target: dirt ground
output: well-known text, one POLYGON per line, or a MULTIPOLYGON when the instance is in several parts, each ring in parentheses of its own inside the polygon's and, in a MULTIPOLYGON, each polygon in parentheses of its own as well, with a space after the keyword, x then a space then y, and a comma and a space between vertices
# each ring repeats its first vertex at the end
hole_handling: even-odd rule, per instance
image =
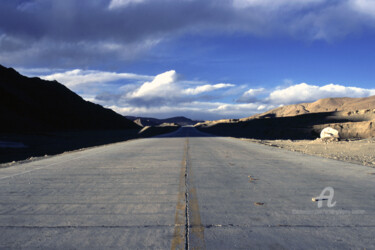
POLYGON ((375 138, 369 138, 371 139, 353 140, 345 140, 341 141, 325 142, 320 139, 312 140, 267 140, 245 139, 240 139, 242 140, 254 142, 270 146, 286 149, 292 151, 301 152, 306 154, 318 156, 337 160, 359 164, 375 168, 375 138))

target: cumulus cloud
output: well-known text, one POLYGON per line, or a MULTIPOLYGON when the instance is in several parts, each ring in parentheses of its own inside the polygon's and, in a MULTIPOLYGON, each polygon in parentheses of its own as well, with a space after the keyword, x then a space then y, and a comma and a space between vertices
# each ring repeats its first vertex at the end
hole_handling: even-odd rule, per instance
MULTIPOLYGON (((334 84, 329 84, 320 86, 307 84, 308 83, 295 84, 288 87, 279 87, 275 89, 255 88, 250 88, 237 98, 236 102, 210 101, 206 101, 202 100, 202 93, 220 90, 226 88, 236 88, 235 84, 206 84, 193 87, 189 87, 177 79, 179 78, 176 72, 172 70, 158 75, 152 81, 148 81, 124 95, 115 103, 109 106, 107 102, 101 103, 125 115, 168 117, 182 114, 197 119, 212 119, 235 118, 247 117, 257 113, 261 113, 273 108, 284 105, 306 102, 312 102, 322 98, 335 97, 364 97, 375 95, 375 89, 370 89, 334 84)), ((215 97, 219 98, 220 94, 215 97)))
POLYGON ((204 99, 208 96, 202 96, 201 94, 235 86, 234 84, 224 83, 199 85, 192 87, 188 87, 191 85, 201 84, 201 82, 187 81, 181 81, 175 70, 171 70, 155 76, 153 80, 144 82, 141 86, 131 91, 124 95, 123 101, 131 103, 132 105, 141 106, 152 106, 173 105, 183 103, 191 102, 198 99, 204 99))
POLYGON ((351 0, 349 3, 355 10, 368 15, 372 17, 375 17, 375 2, 372 0, 351 0))
POLYGON ((144 0, 112 0, 109 5, 109 9, 113 9, 121 7, 125 7, 130 4, 135 4, 144 2, 144 0))
POLYGON ((204 81, 193 81, 185 80, 174 70, 170 70, 159 74, 155 76, 142 75, 131 73, 110 72, 94 70, 84 70, 78 69, 43 75, 44 69, 39 69, 26 69, 25 72, 36 74, 47 80, 57 80, 82 96, 86 100, 111 108, 124 115, 167 117, 170 116, 184 115, 202 119, 206 116, 215 119, 219 118, 218 111, 221 109, 229 118, 230 110, 233 110, 233 115, 237 114, 240 110, 234 108, 216 109, 226 103, 216 101, 225 96, 224 91, 230 88, 235 88, 235 84, 225 83, 210 84, 204 81))
POLYGON ((237 99, 237 102, 240 103, 249 103, 256 102, 258 99, 260 94, 264 93, 267 91, 263 88, 259 88, 255 89, 250 89, 243 93, 241 97, 237 99))
POLYGON ((176 71, 172 70, 158 75, 150 82, 146 82, 140 87, 135 91, 129 95, 129 97, 136 98, 146 98, 163 97, 165 98, 169 96, 173 95, 174 92, 177 91, 177 84, 176 86, 177 75, 176 71))
POLYGON ((230 118, 247 117, 257 113, 261 113, 280 106, 308 102, 313 102, 319 99, 334 97, 366 97, 375 95, 375 89, 370 89, 334 84, 329 84, 321 86, 316 85, 312 85, 305 83, 301 83, 282 88, 270 89, 259 88, 255 89, 250 89, 243 93, 236 101, 238 103, 215 103, 218 105, 214 108, 210 109, 211 112, 218 114, 223 117, 230 118))
MULTIPOLYGON (((193 81, 185 80, 173 69, 154 76, 142 75, 131 73, 125 73, 75 69, 52 74, 44 75, 43 79, 57 80, 77 92, 85 99, 113 109, 117 112, 126 115, 160 117, 168 117, 182 115, 196 119, 209 119, 238 118, 247 117, 257 113, 261 113, 273 108, 284 105, 315 101, 322 98, 335 97, 364 97, 375 95, 375 89, 370 89, 336 84, 314 85, 305 83, 295 84, 285 87, 279 87, 267 89, 263 88, 249 88, 241 94, 237 92, 245 86, 237 86, 231 83, 221 83, 213 84, 203 81, 193 81), (114 84, 109 88, 109 84, 114 84), (231 93, 228 97, 226 93, 231 93)), ((25 71, 40 74, 45 69, 30 69, 25 71)))
POLYGON ((216 84, 212 85, 208 84, 200 86, 193 88, 189 88, 184 90, 183 92, 189 95, 195 95, 200 94, 205 92, 209 92, 215 90, 225 88, 232 87, 236 86, 234 84, 222 83, 218 83, 220 84, 216 84))
POLYGON ((266 100, 271 103, 281 105, 291 104, 303 102, 309 102, 317 100, 322 98, 335 97, 364 97, 368 96, 375 95, 375 89, 367 89, 355 87, 347 87, 342 85, 330 84, 322 86, 311 85, 304 83, 294 85, 286 88, 280 89, 275 90, 271 92, 266 100))
POLYGON ((240 118, 250 116, 256 113, 263 112, 270 109, 274 108, 276 106, 268 104, 266 105, 259 103, 253 103, 239 104, 223 103, 219 105, 216 108, 211 110, 215 113, 217 113, 226 118, 240 118))

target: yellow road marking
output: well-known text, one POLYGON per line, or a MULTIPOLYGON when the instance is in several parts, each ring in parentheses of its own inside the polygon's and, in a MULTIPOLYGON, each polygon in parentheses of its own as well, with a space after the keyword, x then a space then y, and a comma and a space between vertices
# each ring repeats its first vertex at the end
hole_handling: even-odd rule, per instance
POLYGON ((185 183, 187 152, 187 146, 188 141, 186 141, 185 144, 184 152, 180 174, 179 181, 179 190, 177 203, 176 207, 175 218, 175 223, 174 234, 171 246, 171 249, 186 249, 186 241, 185 243, 186 237, 186 200, 185 196, 186 188, 185 183))
POLYGON ((205 249, 204 232, 204 228, 201 222, 197 193, 193 180, 193 173, 191 167, 187 165, 190 161, 189 154, 189 138, 186 138, 183 158, 179 181, 180 181, 179 188, 178 199, 176 207, 174 235, 172 240, 171 249, 205 249))

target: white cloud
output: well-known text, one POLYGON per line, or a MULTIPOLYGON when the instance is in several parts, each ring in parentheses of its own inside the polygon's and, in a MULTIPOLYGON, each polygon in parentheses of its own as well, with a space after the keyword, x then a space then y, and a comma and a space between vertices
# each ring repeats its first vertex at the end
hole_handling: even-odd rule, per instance
POLYGON ((256 89, 250 89, 243 93, 241 97, 239 98, 238 98, 237 102, 242 103, 246 103, 257 102, 255 101, 259 98, 258 95, 259 95, 266 92, 267 91, 263 88, 258 88, 256 89))
POLYGON ((250 89, 244 93, 244 95, 253 96, 257 95, 257 94, 265 92, 265 89, 263 88, 259 88, 255 89, 250 89))
POLYGON ((198 81, 181 81, 175 70, 171 70, 166 72, 165 72, 158 75, 151 81, 144 82, 142 85, 124 95, 123 100, 138 106, 151 106, 174 105, 181 103, 187 103, 199 99, 206 98, 208 97, 201 97, 200 94, 236 86, 234 84, 224 83, 196 85, 204 82, 198 81), (192 84, 195 87, 191 87, 192 84))
POLYGON ((207 93, 225 88, 234 87, 236 85, 227 83, 209 84, 204 81, 196 81, 180 80, 176 71, 172 70, 153 76, 130 73, 123 73, 92 70, 87 70, 77 69, 52 73, 50 69, 47 70, 42 68, 20 69, 27 75, 38 76, 46 80, 56 80, 82 96, 87 100, 94 101, 102 105, 132 105, 137 107, 148 106, 155 106, 172 105, 194 101, 199 98, 198 94, 207 93))
POLYGON ((335 97, 364 97, 368 96, 375 95, 375 89, 367 89, 355 87, 348 87, 334 84, 330 84, 322 86, 311 85, 304 83, 299 84, 295 85, 289 87, 272 91, 266 100, 274 104, 279 104, 283 105, 304 102, 309 102, 317 100, 322 98, 335 97))
MULTIPOLYGON (((253 100, 253 102, 247 103, 234 103, 211 101, 203 101, 199 99, 199 94, 197 93, 196 99, 189 101, 185 100, 183 86, 175 87, 181 91, 169 94, 175 96, 180 102, 176 101, 173 105, 167 104, 145 106, 143 105, 139 106, 126 103, 109 106, 107 106, 124 115, 163 117, 167 117, 183 115, 196 119, 209 120, 248 117, 257 113, 261 113, 279 106, 307 102, 312 102, 322 98, 335 97, 365 97, 375 95, 375 89, 369 89, 333 84, 329 84, 321 86, 314 85, 310 85, 306 83, 302 83, 287 87, 267 90, 263 88, 249 89, 241 96, 246 96, 253 100)), ((178 81, 174 83, 178 85, 178 81)))
POLYGON ((166 72, 165 72, 156 76, 151 82, 146 82, 140 87, 135 91, 128 96, 136 98, 159 97, 167 97, 174 93, 177 89, 178 87, 176 83, 177 78, 177 74, 175 70, 171 70, 166 72))
POLYGON ((42 79, 49 80, 56 80, 62 83, 68 87, 73 88, 78 85, 86 85, 92 83, 102 83, 115 81, 123 79, 140 80, 147 80, 152 79, 152 76, 134 74, 130 73, 123 73, 109 72, 93 70, 87 70, 76 69, 68 71, 41 76, 42 79))
POLYGON ((251 110, 255 110, 258 108, 258 104, 254 103, 244 104, 232 104, 224 103, 212 110, 214 111, 224 113, 232 112, 246 109, 247 111, 251 110))
MULTIPOLYGON (((257 110, 260 111, 265 111, 267 109, 267 105, 264 105, 262 104, 258 106, 257 110)), ((272 109, 270 108, 272 107, 268 108, 268 109, 272 109)))
POLYGON ((275 107, 275 106, 270 104, 250 103, 243 104, 223 103, 216 103, 216 107, 211 108, 209 111, 212 114, 216 114, 216 117, 220 117, 221 119, 226 118, 224 119, 242 118, 250 116, 256 113, 264 112, 275 107))
POLYGON ((110 3, 108 8, 111 9, 113 9, 121 7, 125 7, 131 4, 136 4, 144 2, 146 0, 112 0, 110 3))
POLYGON ((351 0, 350 3, 353 9, 361 13, 362 13, 375 17, 375 1, 371 0, 351 0))
POLYGON ((221 83, 213 85, 208 84, 200 86, 193 88, 189 88, 184 90, 183 92, 186 94, 191 95, 195 95, 200 94, 206 92, 208 92, 223 88, 233 87, 236 85, 225 83, 221 83))
MULTIPOLYGON (((56 79, 76 91, 80 89, 79 93, 83 98, 110 108, 124 115, 160 117, 168 117, 182 115, 196 119, 205 119, 210 120, 228 118, 240 118, 263 112, 278 106, 306 102, 312 102, 322 98, 333 97, 363 97, 375 95, 375 89, 370 89, 334 84, 329 84, 321 86, 304 83, 296 84, 286 87, 279 87, 275 89, 255 88, 249 88, 241 93, 238 92, 239 88, 243 90, 245 86, 226 83, 210 84, 204 81, 195 81, 181 80, 176 70, 170 70, 155 76, 151 76, 128 73, 123 73, 76 69, 44 76, 45 79, 52 80, 56 79), (128 83, 113 85, 109 83, 118 80, 123 80, 128 83), (235 90, 227 97, 229 91, 223 89, 235 90), (217 92, 210 95, 213 90, 217 92)), ((25 72, 31 72, 38 73, 44 69, 25 69, 25 72)))

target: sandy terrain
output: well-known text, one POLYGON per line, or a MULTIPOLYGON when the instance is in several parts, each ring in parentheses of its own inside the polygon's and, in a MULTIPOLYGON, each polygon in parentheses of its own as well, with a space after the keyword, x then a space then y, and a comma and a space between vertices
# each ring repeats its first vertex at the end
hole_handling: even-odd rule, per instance
POLYGON ((266 117, 286 117, 299 115, 304 114, 313 113, 330 112, 341 111, 364 110, 372 110, 375 106, 375 96, 369 96, 371 97, 357 98, 350 98, 346 97, 340 98, 328 98, 320 99, 314 102, 310 103, 303 103, 284 106, 273 109, 261 114, 255 115, 247 118, 239 119, 245 121, 250 119, 266 117))
POLYGON ((375 96, 363 98, 331 98, 321 99, 312 103, 304 103, 280 107, 248 118, 213 121, 197 124, 197 128, 205 132, 223 136, 228 136, 285 149, 323 157, 375 167, 375 96), (318 138, 321 131, 327 127, 335 128, 339 133, 341 140, 337 141, 325 142, 318 138))
POLYGON ((375 168, 375 138, 364 139, 360 140, 345 140, 341 141, 325 142, 320 139, 312 140, 268 140, 246 139, 242 138, 241 140, 249 141, 280 148, 287 149, 287 150, 301 152, 307 154, 348 162, 369 166, 375 168))

